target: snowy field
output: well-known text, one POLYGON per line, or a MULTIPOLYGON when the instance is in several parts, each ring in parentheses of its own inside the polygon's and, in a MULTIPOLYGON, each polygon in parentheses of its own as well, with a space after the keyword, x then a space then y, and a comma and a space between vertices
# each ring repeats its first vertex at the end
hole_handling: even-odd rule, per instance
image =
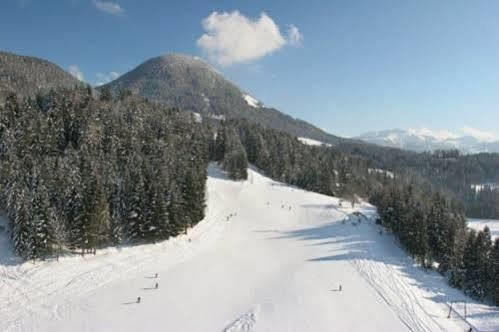
POLYGON ((332 145, 312 139, 304 137, 298 137, 298 140, 302 143, 306 145, 317 146, 325 146, 329 147, 332 145))
POLYGON ((478 231, 483 230, 484 227, 487 226, 489 227, 492 237, 493 240, 498 237, 499 237, 499 220, 476 219, 468 219, 468 227, 472 228, 478 231))
MULTIPOLYGON (((206 218, 186 235, 162 243, 98 251, 97 255, 66 257, 57 262, 53 261, 21 264, 9 252, 8 242, 0 236, 0 331, 246 331, 465 331, 469 326, 454 313, 448 320, 449 300, 467 300, 459 291, 450 288, 437 273, 424 273, 410 261, 390 235, 378 233, 379 227, 372 222, 373 208, 366 204, 357 205, 355 210, 333 198, 311 193, 272 181, 254 170, 249 170, 249 179, 243 182, 229 181, 217 167, 210 167, 208 183, 208 206, 206 218), (141 303, 135 303, 140 295, 141 303)), ((480 331, 499 331, 499 313, 495 308, 474 303, 468 299, 468 321, 480 331)), ((459 305, 457 313, 465 315, 459 305)))

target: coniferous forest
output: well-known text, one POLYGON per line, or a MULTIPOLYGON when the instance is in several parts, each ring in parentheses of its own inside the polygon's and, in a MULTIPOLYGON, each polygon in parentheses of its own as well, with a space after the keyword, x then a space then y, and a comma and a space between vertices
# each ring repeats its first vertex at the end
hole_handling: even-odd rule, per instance
POLYGON ((0 109, 0 174, 1 209, 8 212, 15 251, 25 259, 40 258, 69 249, 84 253, 103 246, 125 243, 162 240, 181 233, 201 220, 204 215, 208 153, 207 134, 188 113, 162 108, 138 98, 124 94, 113 102, 109 94, 102 93, 99 99, 92 97, 92 89, 78 88, 74 90, 57 90, 33 99, 20 100, 11 95, 0 109))
POLYGON ((452 285, 479 299, 499 300, 499 242, 492 243, 490 233, 487 229, 477 233, 467 229, 465 215, 471 205, 428 173, 430 168, 442 179, 454 176, 452 169, 464 157, 406 153, 404 158, 396 158, 387 148, 371 159, 365 150, 342 146, 307 146, 292 135, 241 119, 196 121, 191 113, 163 107, 125 91, 114 97, 106 88, 97 97, 91 88, 79 88, 54 90, 31 99, 10 95, 0 109, 0 208, 8 213, 12 239, 16 253, 26 259, 38 259, 70 251, 88 253, 105 246, 159 241, 182 233, 203 219, 208 161, 217 161, 234 180, 246 179, 248 163, 253 164, 274 179, 327 195, 343 197, 354 205, 359 198, 367 199, 378 207, 381 224, 396 236, 407 251, 425 268, 436 268, 447 277, 452 285), (453 166, 447 165, 450 157, 453 166))

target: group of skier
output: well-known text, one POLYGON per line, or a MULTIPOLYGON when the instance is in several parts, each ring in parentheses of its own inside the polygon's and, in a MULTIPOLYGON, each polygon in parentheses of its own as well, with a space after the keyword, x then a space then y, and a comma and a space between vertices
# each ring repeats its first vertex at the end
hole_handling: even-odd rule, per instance
MULTIPOLYGON (((141 297, 139 297, 141 296, 137 297, 136 303, 138 304, 141 303, 141 297)), ((155 285, 154 289, 159 289, 159 282, 156 282, 155 285)), ((157 279, 158 277, 158 273, 155 273, 155 274, 154 278, 157 279)))
MULTIPOLYGON (((283 202, 281 205, 281 209, 282 207, 283 209, 286 208, 286 206, 283 202)), ((291 211, 292 207, 291 206, 287 206, 288 210, 291 211)), ((270 206, 270 202, 268 200, 266 204, 268 206, 270 206)))
POLYGON ((233 217, 237 216, 237 215, 236 211, 235 213, 231 213, 230 215, 226 216, 226 220, 227 222, 233 217))

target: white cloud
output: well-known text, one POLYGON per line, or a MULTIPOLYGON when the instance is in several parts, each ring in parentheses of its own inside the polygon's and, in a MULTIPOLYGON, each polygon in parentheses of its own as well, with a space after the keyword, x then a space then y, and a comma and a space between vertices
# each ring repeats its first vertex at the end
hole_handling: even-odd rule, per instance
POLYGON ((124 10, 118 3, 110 1, 94 0, 93 1, 93 3, 96 8, 100 10, 109 14, 118 16, 123 14, 124 10))
POLYGON ((290 45, 295 46, 301 46, 303 39, 303 35, 295 25, 290 25, 288 28, 288 41, 290 45))
POLYGON ((77 65, 70 65, 68 68, 70 74, 76 78, 81 81, 84 81, 84 75, 82 71, 81 71, 77 65))
POLYGON ((226 66, 234 64, 247 62, 258 59, 282 48, 287 44, 293 45, 297 45, 303 38, 298 29, 294 25, 290 26, 289 35, 289 41, 282 35, 278 26, 266 13, 261 13, 259 18, 252 19, 242 15, 238 10, 230 13, 226 12, 219 13, 215 12, 212 13, 202 21, 202 25, 205 32, 197 41, 197 45, 213 60, 221 65, 226 66))
POLYGON ((475 138, 481 141, 487 142, 491 142, 499 140, 499 136, 492 132, 485 131, 466 126, 461 129, 461 130, 465 135, 474 137, 475 138))
POLYGON ((112 71, 113 72, 105 73, 96 73, 97 81, 96 85, 98 86, 106 84, 114 80, 120 76, 120 74, 116 72, 112 71))

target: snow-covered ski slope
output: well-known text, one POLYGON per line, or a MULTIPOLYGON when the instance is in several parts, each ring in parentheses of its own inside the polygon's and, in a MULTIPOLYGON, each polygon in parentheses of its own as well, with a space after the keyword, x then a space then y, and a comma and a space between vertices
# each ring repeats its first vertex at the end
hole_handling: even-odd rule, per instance
MULTIPOLYGON (((464 331, 468 326, 454 314, 448 319, 448 301, 466 299, 459 291, 451 289, 438 274, 423 272, 411 262, 389 234, 380 235, 370 216, 376 212, 367 204, 361 204, 354 209, 334 198, 308 192, 273 181, 251 168, 247 182, 229 181, 220 170, 211 165, 207 185, 208 205, 206 218, 186 235, 162 243, 99 251, 96 256, 66 257, 58 261, 20 263, 8 254, 8 242, 0 242, 2 252, 0 270, 0 331, 247 331, 464 331), (354 215, 355 210, 368 217, 354 215), (140 295, 141 303, 135 303, 140 295)), ((469 322, 482 331, 497 331, 499 327, 499 314, 495 308, 468 302, 469 322)))

